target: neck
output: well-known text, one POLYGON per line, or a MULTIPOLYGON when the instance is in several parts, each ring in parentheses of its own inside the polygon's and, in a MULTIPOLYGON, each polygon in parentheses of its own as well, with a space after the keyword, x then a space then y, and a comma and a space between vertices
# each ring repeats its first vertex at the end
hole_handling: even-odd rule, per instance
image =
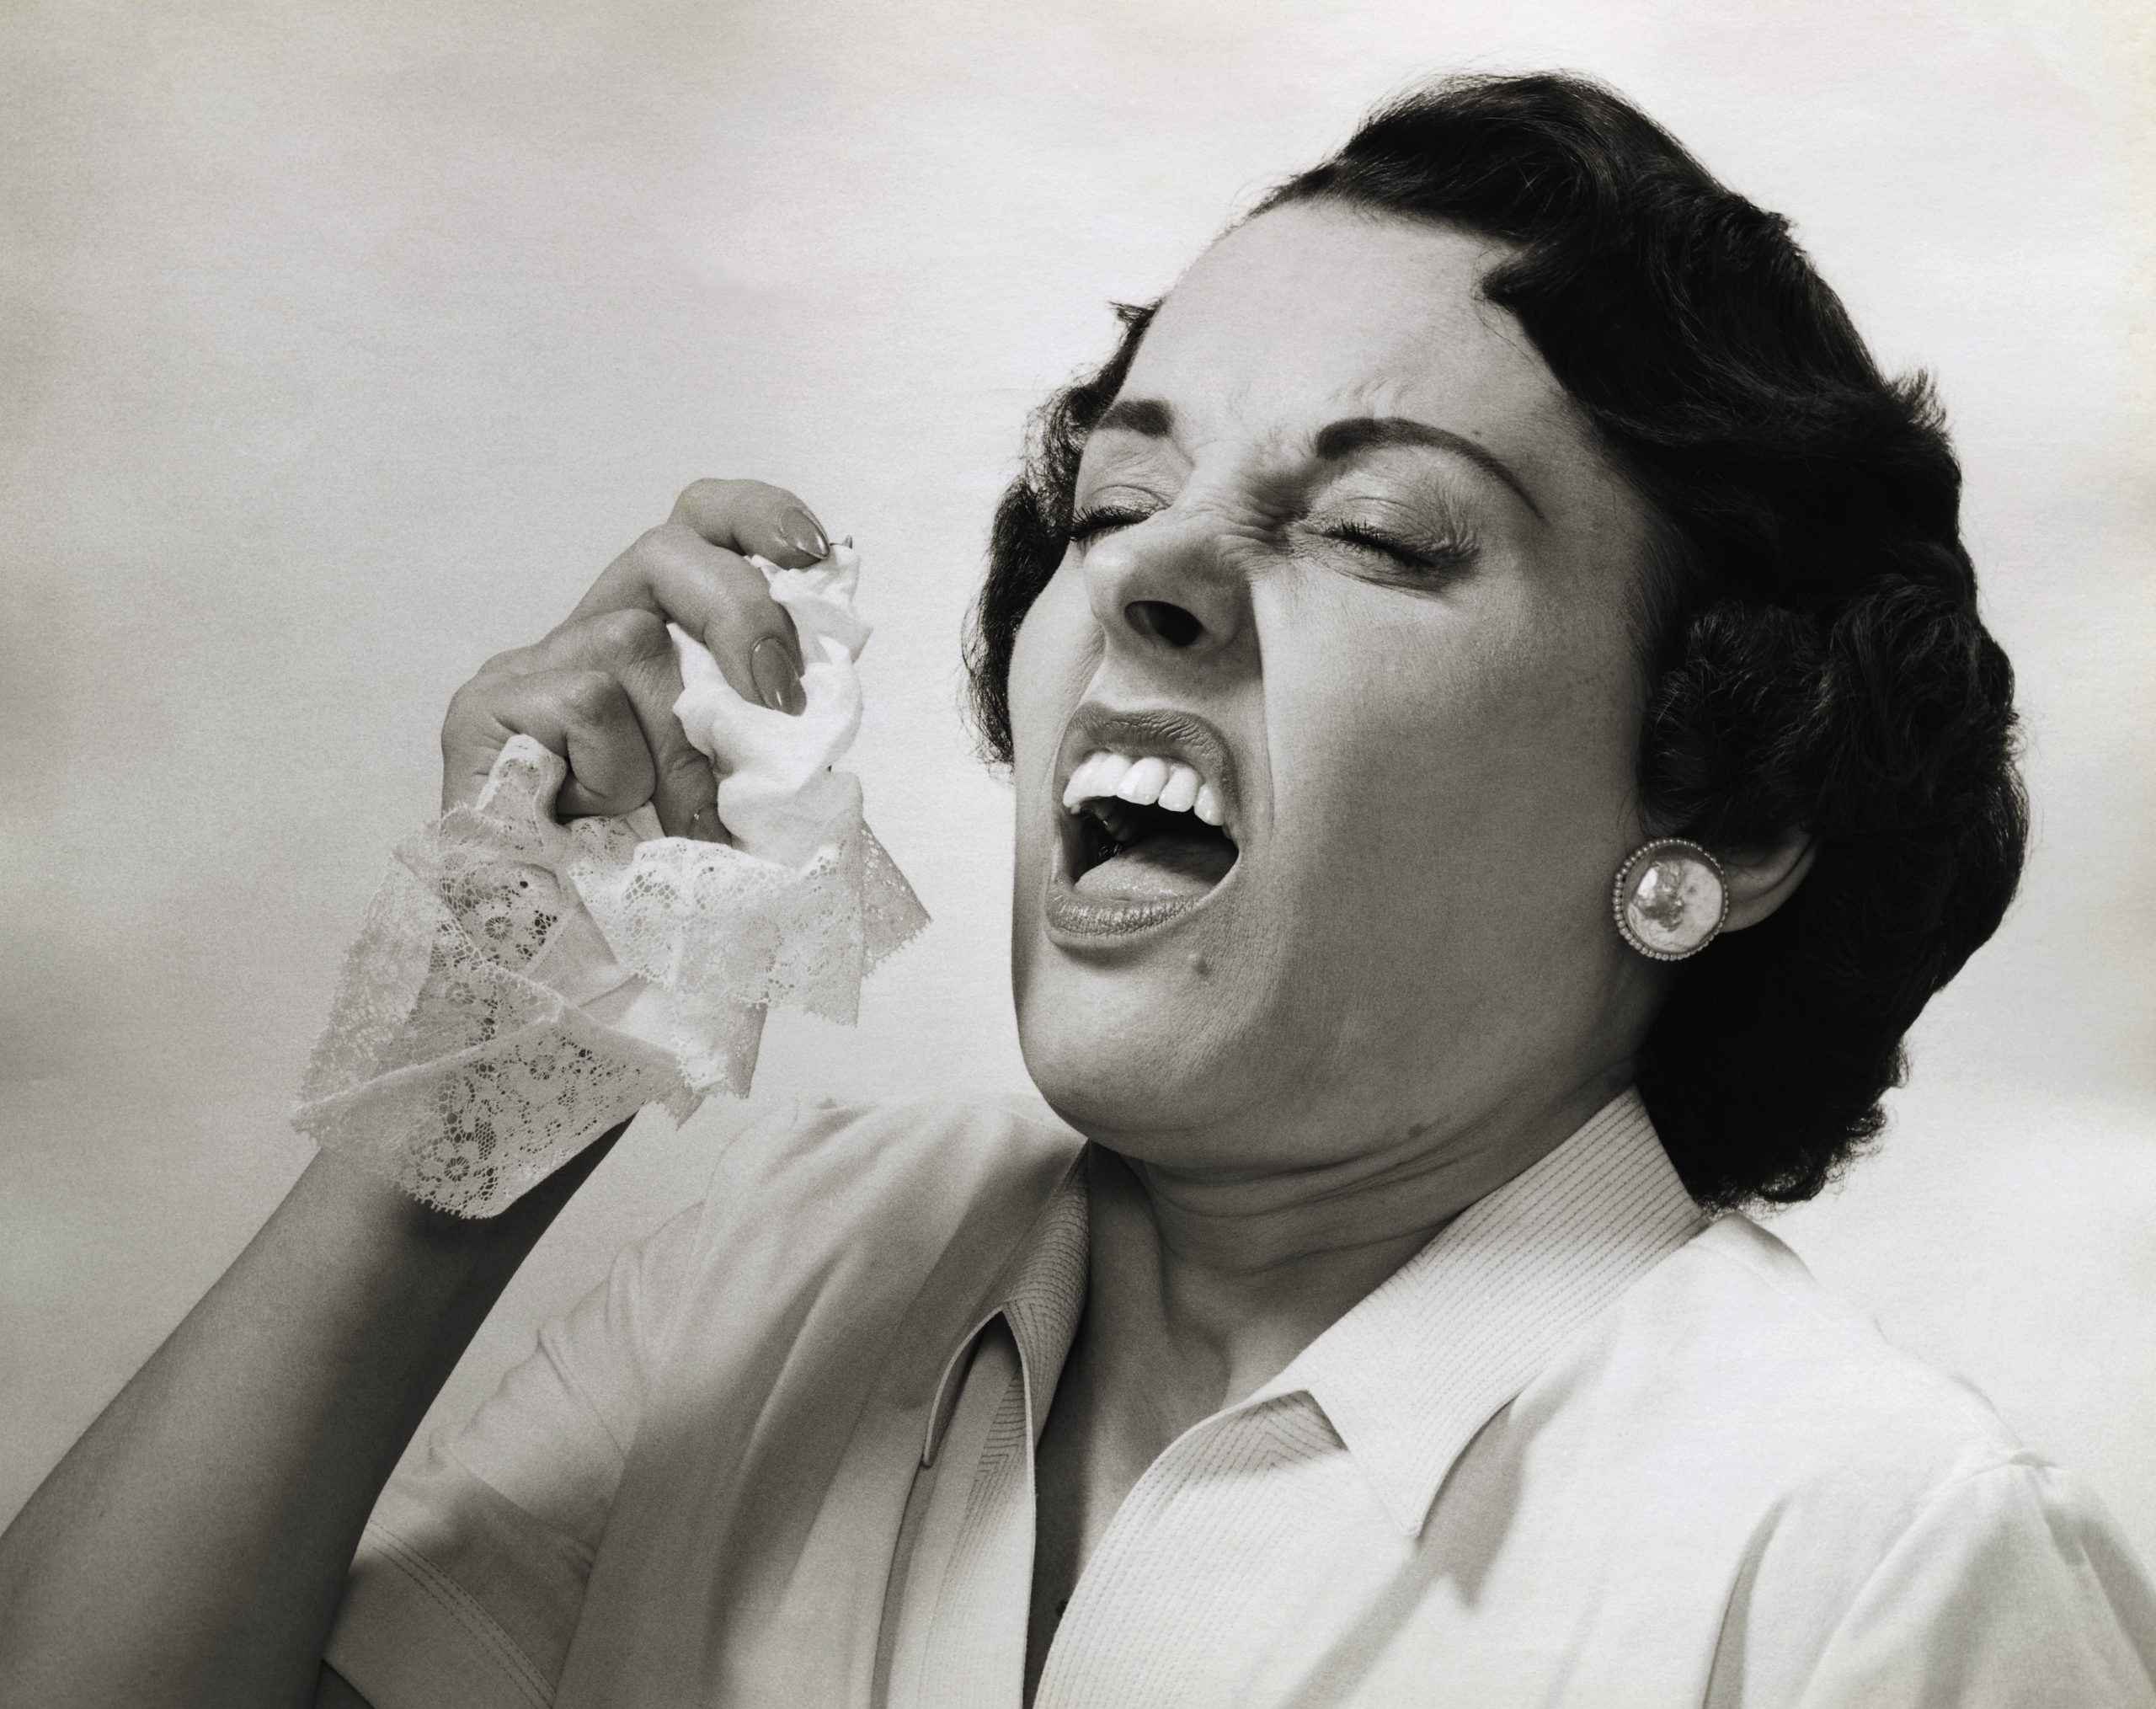
POLYGON ((1467 1208, 1549 1154, 1629 1081, 1623 1068, 1597 1073, 1560 1097, 1531 1103, 1516 1099, 1447 1130, 1413 1128, 1396 1144, 1368 1148, 1348 1158, 1292 1168, 1196 1167, 1138 1157, 1107 1144, 1095 1146, 1090 1166, 1092 1263, 1086 1340, 1161 1397, 1177 1396, 1162 1425, 1178 1429, 1253 1393, 1467 1208))

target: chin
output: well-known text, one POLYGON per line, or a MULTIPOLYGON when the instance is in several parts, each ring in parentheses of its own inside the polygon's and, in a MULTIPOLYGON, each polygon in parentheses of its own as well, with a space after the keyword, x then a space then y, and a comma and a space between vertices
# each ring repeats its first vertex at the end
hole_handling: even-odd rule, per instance
POLYGON ((1208 1150, 1205 1135, 1219 1131, 1246 1132, 1250 1111, 1273 1090, 1259 1065, 1267 1053, 1254 1048, 1254 1017, 1233 1012, 1237 1006, 1209 975, 1193 970, 1182 958, 1167 965, 1074 964, 1052 944, 1038 943, 1018 962, 1016 996, 1021 1044, 1029 1076, 1046 1103, 1077 1130, 1126 1153, 1149 1157, 1208 1150))
POLYGON ((1251 859, 1241 766, 1219 726, 1186 710, 1160 708, 1120 710, 1087 702, 1068 720, 1055 752, 1054 774, 1021 791, 1033 809, 1020 812, 1013 901, 1013 975, 1021 1039, 1029 1071, 1046 1101, 1079 1130, 1137 1155, 1150 1155, 1148 1135, 1178 1135, 1178 1148, 1203 1132, 1248 1127, 1247 1111, 1267 1093, 1266 1036, 1278 1019, 1265 975, 1274 933, 1251 929, 1267 916, 1261 862, 1251 859))

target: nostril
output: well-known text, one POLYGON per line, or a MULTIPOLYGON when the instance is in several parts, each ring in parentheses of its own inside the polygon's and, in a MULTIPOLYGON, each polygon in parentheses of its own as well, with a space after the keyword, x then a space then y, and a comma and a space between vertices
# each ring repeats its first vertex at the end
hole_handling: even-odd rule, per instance
POLYGON ((1126 617, 1139 632, 1159 639, 1178 649, 1193 645, 1203 632, 1203 625, 1195 615, 1182 607, 1166 601, 1146 600, 1130 602, 1125 608, 1126 617))

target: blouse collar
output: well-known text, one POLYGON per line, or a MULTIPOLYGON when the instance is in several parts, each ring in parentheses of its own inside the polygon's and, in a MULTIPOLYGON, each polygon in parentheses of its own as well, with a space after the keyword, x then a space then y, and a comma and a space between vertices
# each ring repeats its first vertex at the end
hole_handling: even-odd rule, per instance
POLYGON ((1637 1092, 1629 1088, 1602 1108, 1553 1152, 1461 1213, 1406 1264, 1337 1322, 1246 1405, 1305 1391, 1319 1405, 1402 1532, 1417 1535, 1445 1476, 1470 1439, 1550 1362, 1564 1342, 1620 1297, 1632 1283, 1697 1234, 1707 1220, 1671 1166, 1637 1092))
MULTIPOLYGON (((1652 1268, 1693 1237, 1707 1220, 1671 1166, 1636 1089, 1614 1097, 1549 1155, 1456 1216, 1427 1246, 1328 1328, 1271 1382, 1209 1423, 1300 1393, 1318 1405, 1400 1530, 1417 1535, 1444 1477, 1470 1439, 1550 1362, 1562 1344, 1652 1268)), ((1000 1316, 1009 1325, 1026 1375, 1033 1430, 1037 1439, 1084 1306, 1089 1251, 1083 1156, 1065 1172, 990 1290, 974 1323, 945 1365, 931 1409, 922 1460, 932 1462, 957 1397, 958 1377, 981 1331, 1000 1316)))

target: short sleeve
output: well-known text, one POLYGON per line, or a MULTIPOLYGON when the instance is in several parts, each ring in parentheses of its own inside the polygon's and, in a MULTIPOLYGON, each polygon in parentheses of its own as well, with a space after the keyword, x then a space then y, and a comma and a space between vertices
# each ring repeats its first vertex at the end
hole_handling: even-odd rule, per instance
POLYGON ((534 1355, 511 1371, 462 1431, 439 1433, 419 1471, 392 1479, 367 1525, 326 1651, 327 1661, 376 1709, 517 1709, 548 1704, 580 1613, 586 1580, 643 1407, 647 1377, 670 1301, 680 1296, 701 1210, 690 1209, 618 1257, 606 1282, 542 1333, 534 1355))
POLYGON ((2108 1514, 2074 1478, 2031 1456, 2020 1455, 1956 1479, 1928 1502, 1866 1579, 1828 1643, 1801 1701, 1801 1709, 2050 1709, 2156 1706, 2156 1591, 2108 1514))

